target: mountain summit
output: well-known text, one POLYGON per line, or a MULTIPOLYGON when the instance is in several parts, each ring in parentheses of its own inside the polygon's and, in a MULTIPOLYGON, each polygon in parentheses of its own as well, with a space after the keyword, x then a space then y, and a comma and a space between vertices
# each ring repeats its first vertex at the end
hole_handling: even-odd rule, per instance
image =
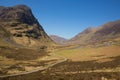
MULTIPOLYGON (((3 32, 7 34, 8 32, 9 37, 9 41, 12 41, 20 45, 25 46, 39 46, 53 43, 52 41, 45 32, 42 27, 38 22, 37 20, 32 13, 31 9, 28 6, 24 5, 16 5, 18 6, 8 7, 0 6, 0 28, 6 31, 3 32)), ((8 36, 7 37, 8 39, 8 36)))

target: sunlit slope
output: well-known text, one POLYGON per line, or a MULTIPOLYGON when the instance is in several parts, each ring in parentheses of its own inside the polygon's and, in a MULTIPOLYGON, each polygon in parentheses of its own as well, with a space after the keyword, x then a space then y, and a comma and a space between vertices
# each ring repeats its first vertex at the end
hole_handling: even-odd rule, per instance
POLYGON ((96 47, 89 47, 89 46, 81 48, 80 47, 76 48, 72 48, 74 49, 70 48, 64 49, 55 51, 55 54, 57 54, 72 60, 75 61, 84 61, 93 60, 97 60, 101 62, 102 61, 109 61, 110 59, 110 57, 120 56, 120 46, 116 45, 110 45, 110 46, 96 47))
POLYGON ((118 21, 109 22, 102 25, 98 27, 94 28, 88 28, 86 29, 82 32, 81 32, 74 37, 67 41, 66 44, 73 45, 78 44, 82 45, 96 43, 106 41, 112 40, 116 38, 120 38, 120 20, 116 20, 118 21))

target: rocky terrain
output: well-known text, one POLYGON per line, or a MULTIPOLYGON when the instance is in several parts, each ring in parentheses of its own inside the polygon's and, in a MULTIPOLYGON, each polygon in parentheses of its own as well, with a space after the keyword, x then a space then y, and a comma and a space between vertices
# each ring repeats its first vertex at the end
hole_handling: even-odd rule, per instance
MULTIPOLYGON (((34 62, 36 65, 37 61, 39 64, 39 60, 36 60, 44 56, 48 55, 48 54, 51 49, 55 44, 49 37, 44 30, 37 20, 34 16, 31 10, 28 6, 24 5, 16 5, 18 6, 8 7, 0 6, 0 75, 10 74, 11 72, 15 73, 19 73, 27 70, 24 70, 25 66, 29 64, 33 65, 34 62), (14 66, 14 68, 10 68, 13 66, 14 66), (20 68, 21 66, 21 69, 18 69, 20 68), (33 62, 32 64, 30 63, 33 62), (18 67, 19 65, 19 68, 18 67)), ((32 68, 29 66, 28 65, 28 69, 30 68, 31 70, 34 69, 35 64, 32 68)))
POLYGON ((6 37, 7 39, 8 40, 17 44, 24 46, 30 47, 37 46, 48 45, 52 43, 52 41, 45 32, 42 27, 38 22, 37 20, 32 13, 31 9, 25 5, 16 5, 18 6, 9 7, 5 7, 1 6, 0 9, 0 27, 2 31, 0 31, 0 32, 2 35, 0 37, 3 38, 2 36, 6 37))

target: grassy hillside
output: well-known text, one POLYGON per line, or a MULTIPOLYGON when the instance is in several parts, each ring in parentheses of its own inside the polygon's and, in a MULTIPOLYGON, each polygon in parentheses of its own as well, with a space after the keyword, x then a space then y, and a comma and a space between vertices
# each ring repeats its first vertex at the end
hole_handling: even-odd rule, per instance
POLYGON ((120 20, 116 20, 118 21, 110 22, 106 23, 98 27, 94 28, 88 28, 83 31, 82 32, 78 34, 74 37, 67 41, 66 44, 74 44, 72 45, 77 44, 83 44, 98 43, 99 42, 109 40, 107 39, 111 40, 115 38, 119 38, 120 36, 120 20))

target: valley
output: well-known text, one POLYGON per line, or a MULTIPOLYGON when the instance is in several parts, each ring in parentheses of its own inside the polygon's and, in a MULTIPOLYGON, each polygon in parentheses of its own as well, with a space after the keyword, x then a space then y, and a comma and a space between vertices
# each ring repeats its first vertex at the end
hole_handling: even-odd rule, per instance
MULTIPOLYGON (((73 79, 77 80, 81 79, 86 80, 93 79, 98 79, 103 80, 103 78, 113 80, 118 80, 120 79, 119 74, 120 76, 120 52, 119 50, 120 46, 116 45, 109 45, 111 46, 94 47, 86 46, 82 47, 74 46, 61 47, 54 50, 53 51, 50 55, 46 56, 44 56, 41 58, 36 60, 32 60, 25 63, 23 60, 24 63, 20 62, 25 65, 23 66, 26 67, 27 72, 23 71, 22 74, 20 71, 20 75, 18 71, 17 75, 18 73, 19 75, 5 77, 1 77, 1 80, 8 80, 6 79, 13 80, 20 80, 23 78, 26 80, 33 80, 31 79, 40 80, 48 79, 53 80, 60 80, 58 79, 67 80, 65 79, 69 80, 73 79), (81 56, 75 56, 79 54, 83 55, 81 56), (92 53, 95 52, 97 53, 92 53), (68 60, 63 60, 66 59, 68 60), (28 67, 28 72, 27 70, 28 67), (23 73, 25 72, 26 74, 23 73), (89 51, 89 55, 88 53, 89 51), (83 53, 85 54, 82 54, 83 53), (68 54, 70 55, 67 55, 68 54)), ((13 75, 17 73, 11 73, 13 75)), ((14 72, 13 70, 12 72, 14 72)))
POLYGON ((28 6, 24 5, 15 5, 17 6, 8 7, 0 6, 0 80, 120 80, 120 20, 109 22, 95 28, 88 28, 78 34, 69 40, 55 35, 50 35, 49 37, 47 33, 46 33, 41 25, 38 21, 34 16, 31 9, 28 6))

